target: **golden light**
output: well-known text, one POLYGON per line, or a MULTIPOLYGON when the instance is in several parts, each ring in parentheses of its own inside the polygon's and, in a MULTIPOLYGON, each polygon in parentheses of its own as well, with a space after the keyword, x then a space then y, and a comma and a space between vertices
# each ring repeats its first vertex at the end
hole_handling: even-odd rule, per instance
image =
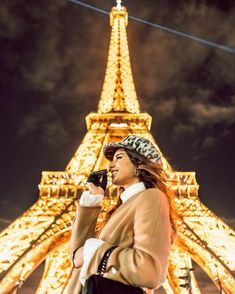
MULTIPOLYGON (((158 145, 150 133, 152 117, 140 110, 132 75, 126 32, 126 27, 128 23, 128 16, 126 8, 122 7, 120 0, 110 13, 110 22, 112 29, 105 78, 97 113, 91 113, 86 116, 87 133, 79 147, 64 171, 44 171, 39 186, 39 199, 35 204, 0 234, 0 294, 9 293, 22 284, 44 259, 46 259, 46 266, 37 293, 59 294, 64 292, 72 271, 72 267, 69 256, 69 243, 71 227, 74 216, 77 199, 85 188, 86 178, 91 171, 107 168, 108 164, 103 155, 103 146, 112 141, 118 141, 131 133, 144 137, 152 141, 158 149, 158 145)), ((192 268, 191 258, 203 269, 219 289, 225 293, 234 293, 235 283, 233 275, 235 268, 235 236, 234 231, 200 202, 198 195, 199 186, 196 181, 195 172, 175 172, 159 150, 167 176, 167 183, 174 193, 175 197, 175 207, 179 228, 178 239, 171 252, 170 263, 167 281, 163 285, 167 293, 200 293, 192 268)), ((109 185, 107 195, 104 201, 104 207, 98 221, 98 228, 101 225, 109 208, 115 204, 115 187, 109 185)))

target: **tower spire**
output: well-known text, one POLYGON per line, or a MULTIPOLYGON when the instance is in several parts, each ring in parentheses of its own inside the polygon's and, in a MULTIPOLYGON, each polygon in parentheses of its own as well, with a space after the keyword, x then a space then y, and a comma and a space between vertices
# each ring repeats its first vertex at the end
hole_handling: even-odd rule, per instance
POLYGON ((126 30, 128 23, 128 14, 126 8, 121 5, 122 0, 116 0, 116 7, 113 7, 110 16, 110 24, 112 28, 110 43, 109 48, 108 59, 104 82, 99 104, 98 107, 98 112, 101 113, 117 112, 140 113, 139 104, 138 102, 133 79, 130 61, 126 30))
POLYGON ((122 7, 121 5, 122 1, 120 0, 116 0, 116 4, 117 2, 116 7, 116 8, 120 11, 122 7))

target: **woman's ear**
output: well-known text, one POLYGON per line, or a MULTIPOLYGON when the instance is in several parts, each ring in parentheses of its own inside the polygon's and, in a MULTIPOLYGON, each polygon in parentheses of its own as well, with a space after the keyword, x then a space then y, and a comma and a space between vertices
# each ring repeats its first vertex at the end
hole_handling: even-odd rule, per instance
POLYGON ((137 178, 138 176, 139 178, 140 174, 138 167, 137 166, 134 170, 134 174, 137 178))

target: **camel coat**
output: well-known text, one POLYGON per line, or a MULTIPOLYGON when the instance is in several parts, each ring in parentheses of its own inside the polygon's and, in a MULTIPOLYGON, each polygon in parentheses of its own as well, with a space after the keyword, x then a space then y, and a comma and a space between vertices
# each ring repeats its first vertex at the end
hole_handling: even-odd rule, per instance
MULTIPOLYGON (((102 230, 99 237, 104 242, 98 249, 92 259, 87 269, 88 277, 97 272, 98 266, 105 251, 112 246, 118 246, 112 253, 108 260, 107 266, 107 270, 104 276, 111 279, 139 287, 151 289, 158 288, 164 281, 168 266, 168 260, 171 242, 171 227, 169 215, 169 204, 166 195, 156 188, 151 188, 138 193, 134 195, 120 206, 113 214, 102 230)), ((70 245, 71 255, 78 248, 84 245, 86 239, 94 237, 94 232, 98 216, 102 207, 87 207, 77 206, 76 217, 73 226, 70 245)), ((79 279, 80 269, 74 269, 65 294, 79 294, 82 288, 79 279)), ((149 293, 154 293, 154 291, 146 291, 149 293)))

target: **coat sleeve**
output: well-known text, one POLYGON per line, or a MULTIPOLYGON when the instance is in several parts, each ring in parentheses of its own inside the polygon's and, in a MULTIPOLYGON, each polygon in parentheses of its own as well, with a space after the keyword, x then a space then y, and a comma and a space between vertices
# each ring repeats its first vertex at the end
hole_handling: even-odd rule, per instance
POLYGON ((89 238, 93 238, 95 235, 95 229, 98 217, 102 207, 100 206, 92 206, 88 207, 78 205, 76 211, 75 218, 73 223, 71 236, 70 243, 70 253, 72 261, 73 261, 73 257, 76 250, 77 249, 84 245, 85 241, 89 238))
MULTIPOLYGON (((108 261, 107 267, 108 275, 107 277, 116 280, 115 276, 112 276, 112 271, 108 270, 112 267, 115 267, 119 273, 120 279, 129 284, 139 287, 145 287, 151 289, 157 288, 164 282, 166 273, 168 266, 168 259, 170 251, 171 241, 171 227, 169 213, 169 204, 166 195, 159 190, 154 188, 145 191, 138 200, 134 217, 134 244, 132 248, 127 248, 117 247, 112 253, 108 261)), ((90 264, 90 274, 94 273, 104 253, 107 249, 116 244, 109 244, 106 241, 97 251, 95 261, 90 264)))

